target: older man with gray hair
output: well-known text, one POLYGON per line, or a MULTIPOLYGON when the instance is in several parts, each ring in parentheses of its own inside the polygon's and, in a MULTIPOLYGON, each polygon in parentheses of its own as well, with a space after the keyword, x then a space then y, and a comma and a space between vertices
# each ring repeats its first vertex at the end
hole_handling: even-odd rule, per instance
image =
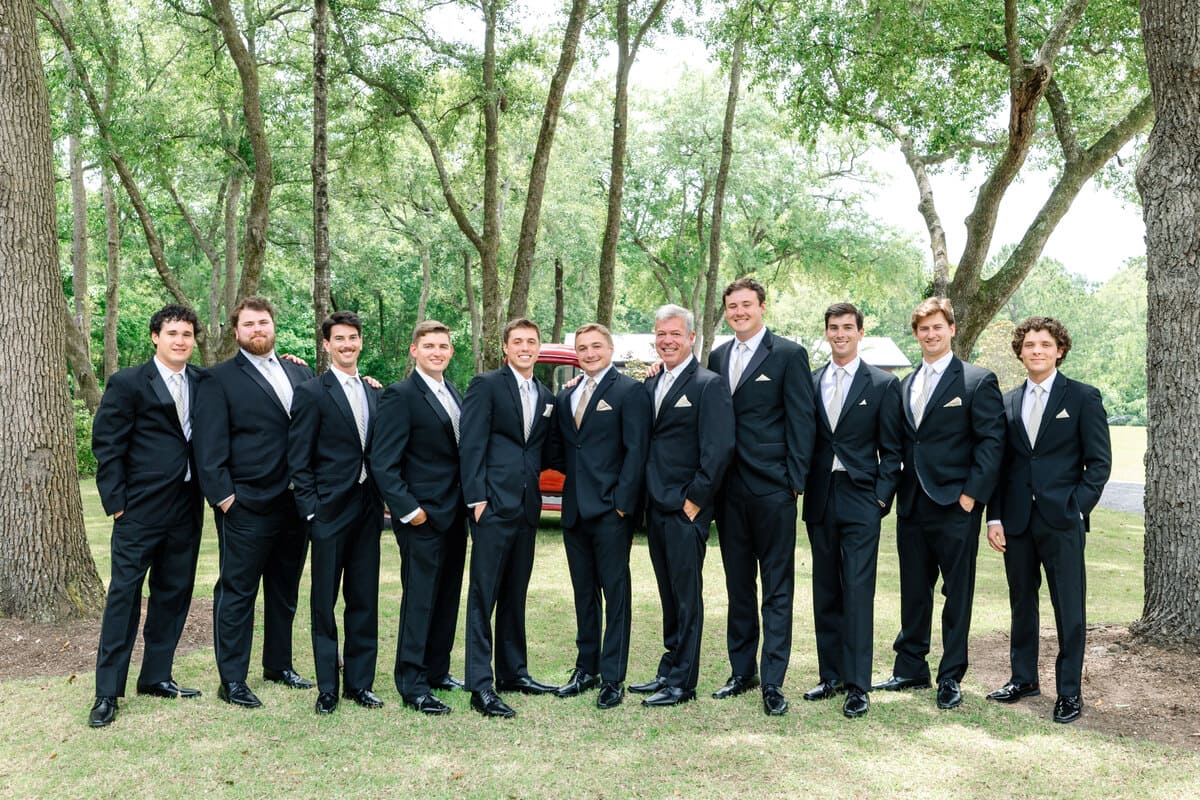
POLYGON ((655 413, 646 466, 648 543, 663 609, 664 652, 654 680, 630 686, 630 691, 649 695, 642 703, 647 706, 670 706, 695 699, 703 619, 702 572, 708 537, 715 510, 715 496, 734 451, 733 409, 727 381, 699 364, 692 354, 695 338, 693 314, 678 305, 665 305, 656 310, 654 335, 657 352, 663 363, 661 371, 645 383, 655 413))

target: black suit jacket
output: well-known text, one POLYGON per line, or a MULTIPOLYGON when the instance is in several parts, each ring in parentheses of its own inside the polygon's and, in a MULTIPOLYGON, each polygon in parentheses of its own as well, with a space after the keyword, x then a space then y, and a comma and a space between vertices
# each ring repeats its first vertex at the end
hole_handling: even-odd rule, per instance
POLYGON ((523 519, 535 527, 541 512, 541 497, 539 485, 543 448, 553 421, 553 395, 534 378, 534 386, 538 394, 529 439, 525 440, 522 408, 517 382, 511 368, 506 365, 498 369, 478 375, 472 380, 464 400, 460 422, 460 452, 463 493, 466 503, 488 502, 485 515, 505 520, 523 519))
MULTIPOLYGON (((459 449, 454 437, 452 422, 444 407, 425 381, 414 371, 408 378, 390 385, 383 393, 369 451, 369 464, 374 479, 392 513, 393 527, 401 526, 399 520, 420 508, 424 509, 434 529, 445 531, 453 524, 463 505, 460 475, 459 449)), ((456 388, 447 380, 445 386, 461 410, 462 399, 456 388)))
MULTIPOLYGON (((270 509, 288 489, 290 480, 287 461, 289 416, 271 385, 240 350, 234 357, 211 368, 199 391, 193 436, 201 488, 210 504, 216 506, 232 494, 250 510, 262 512, 270 509)), ((309 368, 279 360, 294 389, 314 376, 309 368)))
MULTIPOLYGON (((92 446, 97 462, 96 483, 106 515, 124 511, 123 517, 139 523, 158 525, 186 519, 199 511, 196 469, 189 486, 184 480, 192 459, 192 447, 184 435, 173 399, 152 358, 142 365, 121 370, 110 377, 93 421, 92 446)), ((185 369, 194 437, 198 389, 205 377, 204 371, 188 364, 185 369)))
POLYGON ((573 527, 583 520, 593 520, 619 509, 626 517, 635 516, 640 506, 652 413, 652 406, 642 384, 610 367, 590 398, 581 427, 577 428, 571 409, 571 395, 578 387, 564 388, 556 398, 555 423, 551 437, 552 465, 565 473, 562 504, 562 522, 565 527, 573 527))
POLYGON ((912 383, 924 365, 906 376, 900 387, 905 420, 903 462, 899 485, 898 510, 903 517, 912 513, 918 492, 923 491, 937 504, 947 506, 956 503, 962 493, 984 504, 992 493, 999 475, 1004 437, 1003 403, 996 376, 989 371, 964 362, 954 355, 930 397, 920 427, 914 425, 910 399, 912 383))
POLYGON ((1046 403, 1036 444, 1031 445, 1022 417, 1022 407, 1026 381, 1004 395, 1004 405, 1007 428, 1001 477, 987 509, 987 518, 1002 521, 1006 536, 1022 534, 1027 528, 1034 503, 1047 523, 1056 528, 1072 528, 1082 517, 1086 531, 1088 527, 1088 516, 1098 501, 1111 470, 1111 448, 1107 417, 1099 391, 1092 386, 1069 379, 1060 372, 1056 376, 1046 403))
MULTIPOLYGON (((657 510, 668 513, 681 511, 686 499, 701 507, 696 523, 706 525, 713 519, 715 495, 734 453, 735 439, 732 401, 725 378, 702 367, 694 357, 674 382, 664 399, 652 426, 646 469, 647 500, 657 510)), ((652 410, 655 391, 666 369, 645 383, 652 410)))
MULTIPOLYGON (((812 377, 807 352, 801 345, 774 334, 768 329, 750 361, 745 367, 732 396, 736 430, 737 450, 729 469, 729 476, 736 475, 747 489, 760 496, 780 491, 803 492, 806 484, 815 431, 812 377)), ((707 368, 727 379, 734 340, 717 347, 710 355, 707 368)))
POLYGON ((861 360, 851 384, 844 388, 844 398, 836 429, 832 428, 822 397, 821 382, 832 363, 816 371, 811 377, 818 423, 812 463, 804 496, 803 520, 819 523, 823 518, 832 480, 832 468, 835 454, 845 468, 847 476, 853 484, 883 504, 879 509, 881 516, 886 514, 893 500, 901 465, 903 421, 898 378, 861 360))
MULTIPOLYGON (((288 466, 297 508, 302 520, 312 516, 314 538, 325 532, 333 534, 346 517, 352 517, 361 509, 356 503, 360 489, 358 482, 367 459, 350 403, 340 382, 341 373, 331 368, 323 374, 296 387, 293 397, 288 442, 288 466)), ((368 407, 367 444, 369 448, 377 414, 379 390, 363 383, 368 407)), ((367 474, 368 492, 375 496, 374 483, 367 474)), ((380 503, 380 527, 382 527, 382 508, 380 503)))

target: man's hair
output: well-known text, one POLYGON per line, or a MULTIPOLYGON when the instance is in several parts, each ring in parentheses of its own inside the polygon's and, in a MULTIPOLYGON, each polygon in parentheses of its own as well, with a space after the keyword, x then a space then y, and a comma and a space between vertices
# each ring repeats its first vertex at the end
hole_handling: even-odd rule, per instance
POLYGON ((685 332, 691 334, 694 330, 694 316, 692 312, 678 305, 672 304, 666 304, 658 308, 655 313, 655 321, 656 325, 669 319, 678 318, 684 320, 686 328, 685 332))
POLYGON ((854 315, 858 329, 863 331, 864 325, 864 317, 862 312, 854 305, 848 302, 839 302, 831 305, 825 310, 824 317, 825 325, 827 328, 831 318, 838 317, 850 314, 854 315))
POLYGON ((451 329, 443 323, 437 320, 427 319, 417 324, 413 329, 412 336, 411 345, 416 346, 422 337, 428 335, 438 333, 445 334, 449 339, 451 336, 451 329))
POLYGON ((599 323, 593 322, 584 324, 577 329, 575 333, 575 337, 576 343, 581 335, 594 332, 602 335, 606 340, 610 347, 614 346, 612 335, 610 331, 607 327, 599 323))
POLYGON ((1056 367, 1062 363, 1072 346, 1071 338, 1065 326, 1055 318, 1034 316, 1026 319, 1014 329, 1011 345, 1015 355, 1020 358, 1025 337, 1029 333, 1043 330, 1050 334, 1054 339, 1058 348, 1062 349, 1062 355, 1056 359, 1056 367))
POLYGON ((362 326, 360 318, 354 312, 348 311, 336 311, 326 318, 322 323, 321 329, 322 339, 326 341, 330 340, 332 329, 335 325, 347 325, 353 327, 361 336, 362 330, 362 326))
POLYGON ((168 304, 158 311, 150 318, 149 329, 152 334, 160 334, 163 324, 173 321, 186 322, 192 324, 193 334, 199 333, 199 320, 194 310, 186 306, 175 304, 168 304))
POLYGON ((271 318, 273 322, 275 318, 275 310, 273 305, 269 300, 261 296, 254 295, 243 298, 230 313, 230 321, 232 326, 236 328, 239 322, 240 313, 245 309, 266 312, 271 318))
POLYGON ((730 283, 724 290, 722 297, 722 303, 726 300, 730 294, 740 290, 746 289, 756 292, 760 306, 766 302, 766 291, 762 284, 753 278, 748 277, 738 279, 730 283))
POLYGON ((952 305, 948 299, 943 297, 931 297, 922 301, 913 311, 911 317, 911 326, 914 334, 920 322, 926 318, 941 312, 949 325, 955 325, 955 319, 952 305))
POLYGON ((537 334, 539 341, 541 340, 541 334, 539 326, 530 319, 523 317, 519 317, 511 320, 507 323, 503 331, 503 342, 507 344, 511 332, 517 329, 524 328, 532 328, 537 334))

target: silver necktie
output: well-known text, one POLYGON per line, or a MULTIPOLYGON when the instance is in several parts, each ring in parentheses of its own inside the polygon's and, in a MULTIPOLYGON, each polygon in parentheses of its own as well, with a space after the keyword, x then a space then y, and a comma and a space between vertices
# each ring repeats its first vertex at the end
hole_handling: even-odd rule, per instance
POLYGON ((532 395, 530 381, 526 379, 521 382, 522 403, 524 418, 524 436, 527 441, 531 432, 533 420, 532 395))
POLYGON ((912 412, 916 426, 920 426, 929 399, 932 386, 936 374, 932 368, 927 366, 922 369, 921 375, 923 379, 922 388, 912 412))
POLYGON ((655 414, 657 416, 661 409, 662 404, 674 380, 674 375, 668 371, 664 371, 659 381, 656 394, 655 403, 655 414))
POLYGON ((842 367, 836 367, 834 374, 834 382, 833 393, 827 409, 831 430, 835 430, 839 419, 844 400, 843 389, 843 380, 846 374, 846 370, 842 367))
POLYGON ((1028 436, 1031 444, 1035 444, 1038 436, 1044 411, 1043 394, 1045 390, 1042 386, 1036 384, 1032 386, 1034 393, 1034 399, 1031 407, 1026 425, 1028 436))
POLYGON ((440 384, 437 389, 436 392, 450 419, 456 443, 460 440, 459 422, 459 410, 450 395, 444 384, 440 384))
POLYGON ((745 357, 749 347, 743 342, 738 342, 734 350, 734 355, 730 373, 730 389, 731 393, 735 391, 741 379, 745 366, 745 357))

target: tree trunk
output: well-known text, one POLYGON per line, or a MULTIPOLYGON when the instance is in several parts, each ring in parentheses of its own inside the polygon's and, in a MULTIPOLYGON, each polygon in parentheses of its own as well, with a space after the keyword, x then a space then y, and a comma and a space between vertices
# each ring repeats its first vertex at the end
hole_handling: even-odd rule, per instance
POLYGON ((329 357, 321 345, 321 324, 330 312, 330 264, 327 167, 328 161, 328 78, 327 74, 328 50, 329 0, 315 0, 312 25, 314 35, 313 48, 313 153, 312 166, 314 275, 313 280, 313 301, 315 324, 316 371, 320 373, 329 367, 329 357))
POLYGON ((616 18, 618 64, 615 85, 613 112, 613 132, 610 162, 610 177, 605 229, 602 240, 599 267, 599 283, 596 321, 611 327, 615 301, 615 276, 617 247, 620 233, 628 121, 628 85, 629 75, 643 37, 661 15, 667 0, 657 0, 631 41, 629 26, 629 0, 617 0, 616 18))
MULTIPOLYGON (((222 319, 213 321, 214 325, 224 326, 228 316, 238 302, 239 268, 240 263, 239 216, 241 197, 244 181, 244 174, 235 167, 233 172, 229 175, 224 210, 225 273, 224 300, 224 314, 222 319)), ((214 330, 214 336, 220 336, 221 326, 214 330)))
POLYGON ((485 19, 485 37, 482 70, 484 92, 483 103, 484 131, 483 229, 480 256, 482 279, 482 333, 481 350, 484 369, 494 369, 501 364, 500 338, 502 327, 500 323, 501 308, 498 265, 500 237, 500 224, 498 204, 499 152, 499 95, 496 79, 496 53, 497 7, 499 0, 482 3, 485 19))
POLYGON ((88 546, 76 468, 71 406, 67 391, 63 327, 67 314, 60 283, 50 117, 32 4, 29 0, 0 0, 0 183, 0 319, 41 320, 48 329, 33 349, 23 336, 0 337, 0 374, 5 375, 5 392, 0 397, 0 529, 0 615, 47 621, 97 616, 103 605, 104 590, 88 546))
POLYGON ((699 361, 707 363, 720 313, 717 299, 720 274, 720 253, 724 198, 733 152, 733 128, 740 88, 741 70, 748 20, 743 22, 734 42, 730 63, 729 87, 723 124, 721 157, 714 186, 708 247, 708 264, 703 312, 700 318, 702 326, 702 348, 699 361))
POLYGON ((531 167, 524 211, 519 237, 508 309, 509 319, 528 315, 528 297, 531 280, 541 208, 552 144, 558 119, 558 115, 568 78, 574 65, 581 32, 588 7, 588 0, 573 0, 557 67, 550 84, 531 167))
POLYGON ((484 370, 481 344, 482 328, 481 316, 475 296, 472 273, 472 260, 469 252, 464 249, 463 254, 464 284, 466 300, 471 324, 471 334, 473 365, 473 371, 477 374, 484 370))
POLYGON ((554 262, 555 272, 554 276, 555 312, 551 341, 556 342, 563 342, 565 312, 564 269, 561 257, 556 256, 554 262))
MULTIPOLYGON (((238 71, 241 85, 243 116, 254 158, 251 198, 247 215, 243 264, 237 290, 237 299, 257 292, 267 242, 266 233, 269 219, 270 199, 274 183, 272 155, 267 138, 265 121, 261 106, 258 70, 253 52, 253 40, 244 41, 232 13, 229 0, 211 0, 211 5, 229 53, 238 71)), ((227 358, 236 350, 234 332, 231 326, 226 326, 216 355, 216 359, 227 358)))
POLYGON ((1200 324, 1200 167, 1196 157, 1200 131, 1200 76, 1195 67, 1200 58, 1200 7, 1192 0, 1141 0, 1141 21, 1156 118, 1136 176, 1147 229, 1148 307, 1154 310, 1147 332, 1147 409, 1149 426, 1146 456, 1144 600, 1143 617, 1133 626, 1136 634, 1155 643, 1200 645, 1200 483, 1194 450, 1200 437, 1200 342, 1196 339, 1200 324))
POLYGON ((120 231, 119 216, 116 198, 112 185, 112 175, 106 161, 102 171, 102 194, 105 213, 106 247, 106 275, 105 298, 103 374, 105 382, 119 367, 119 354, 117 332, 120 290, 120 231))

